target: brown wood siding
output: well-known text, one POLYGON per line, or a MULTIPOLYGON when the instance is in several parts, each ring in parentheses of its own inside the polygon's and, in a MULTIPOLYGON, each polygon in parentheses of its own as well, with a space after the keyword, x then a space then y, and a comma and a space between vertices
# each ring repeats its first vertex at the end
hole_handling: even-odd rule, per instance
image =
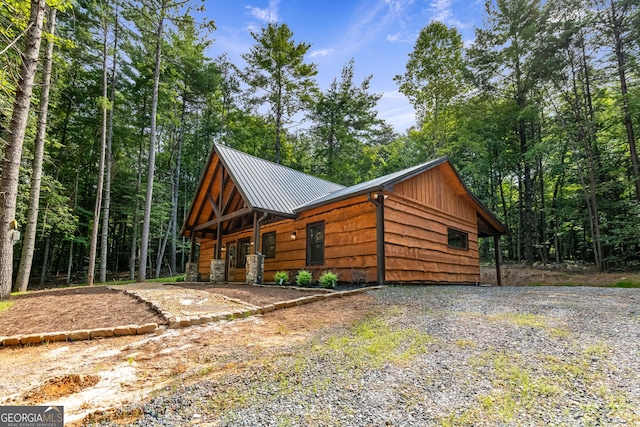
POLYGON ((426 282, 475 283, 480 273, 479 267, 477 221, 476 209, 460 193, 458 189, 448 183, 446 174, 436 168, 394 186, 393 191, 385 201, 385 279, 389 282, 426 282), (452 228, 468 233, 468 250, 453 248, 448 246, 448 228, 452 228))
POLYGON ((416 201, 421 205, 433 208, 452 216, 476 224, 476 209, 469 201, 464 188, 453 172, 446 163, 438 167, 427 171, 412 178, 395 185, 393 191, 394 193, 416 201))
MULTIPOLYGON (((367 200, 366 195, 306 211, 297 219, 285 220, 261 226, 260 244, 263 234, 276 231, 276 258, 265 258, 264 282, 271 282, 276 271, 288 271, 293 282, 297 270, 306 269, 313 272, 316 280, 324 270, 330 270, 338 274, 341 281, 352 281, 354 272, 357 279, 366 274, 370 282, 376 281, 376 221, 375 206, 367 200), (306 266, 306 241, 307 225, 319 221, 325 221, 325 264, 320 266, 306 266), (291 240, 292 232, 296 232, 296 240, 291 240)), ((199 267, 202 277, 205 270, 207 277, 213 255, 213 240, 202 240, 201 253, 199 267), (203 252, 203 248, 212 248, 203 252)), ((249 229, 225 236, 222 241, 225 246, 240 239, 250 237, 253 241, 253 230, 249 229)), ((245 269, 235 268, 235 281, 245 281, 245 269)))
POLYGON ((200 249, 198 263, 198 272, 201 279, 207 279, 208 281, 210 270, 210 262, 213 258, 214 254, 214 250, 215 240, 201 240, 200 245, 200 249))

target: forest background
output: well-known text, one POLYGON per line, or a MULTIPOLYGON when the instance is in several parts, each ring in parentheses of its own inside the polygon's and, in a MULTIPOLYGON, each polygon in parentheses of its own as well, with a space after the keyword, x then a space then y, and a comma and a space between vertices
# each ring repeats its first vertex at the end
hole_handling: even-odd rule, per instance
MULTIPOLYGON (((346 62, 342 72, 325 91, 314 80, 319 66, 307 60, 310 44, 298 40, 286 23, 271 22, 252 34, 255 44, 243 56, 244 68, 231 63, 227 55, 206 57, 215 34, 215 22, 196 22, 204 6, 196 0, 29 0, 4 0, 0 5, 0 135, 3 153, 0 213, 0 298, 8 296, 10 290, 45 284, 51 276, 66 276, 66 282, 104 282, 123 275, 139 279, 183 272, 191 243, 180 236, 180 228, 214 141, 347 186, 445 155, 450 157, 466 184, 512 231, 502 240, 503 258, 526 263, 576 261, 592 263, 599 269, 637 269, 640 262, 640 175, 636 147, 640 125, 640 17, 638 0, 496 0, 487 2, 483 22, 472 45, 465 47, 457 29, 434 20, 423 28, 408 59, 405 73, 395 77, 400 92, 407 96, 417 113, 415 125, 402 135, 378 117, 377 103, 381 95, 370 91, 371 76, 355 82, 355 61, 346 62)), ((491 260, 492 241, 481 244, 481 258, 491 260)))

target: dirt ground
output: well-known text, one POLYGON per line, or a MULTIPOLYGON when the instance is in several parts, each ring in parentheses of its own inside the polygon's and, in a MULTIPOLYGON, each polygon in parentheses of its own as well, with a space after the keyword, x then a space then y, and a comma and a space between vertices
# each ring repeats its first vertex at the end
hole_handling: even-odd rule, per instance
MULTIPOLYGON (((101 286, 95 287, 81 287, 31 292, 21 295, 13 296, 9 299, 13 304, 9 309, 0 313, 0 336, 84 329, 92 329, 133 324, 157 323, 158 325, 167 324, 165 320, 143 303, 123 293, 101 286)), ((241 300, 255 306, 262 306, 279 301, 295 299, 308 294, 303 291, 273 287, 250 287, 239 285, 181 284, 180 286, 212 292, 241 300)))
POLYGON ((149 309, 147 305, 138 301, 131 297, 103 286, 97 287, 83 287, 31 292, 21 295, 13 296, 8 300, 14 304, 7 310, 0 313, 0 336, 85 329, 92 329, 124 325, 152 323, 162 324, 166 323, 161 317, 149 309))
MULTIPOLYGON (((372 300, 366 293, 342 298, 334 298, 229 322, 221 322, 180 329, 168 329, 160 335, 118 337, 100 340, 54 343, 34 346, 0 348, 0 405, 31 405, 43 403, 65 406, 65 422, 81 424, 81 420, 88 414, 144 400, 154 391, 180 378, 186 378, 206 367, 208 374, 242 368, 241 353, 267 350, 272 347, 286 345, 306 339, 319 329, 337 327, 354 322, 372 311, 372 300)), ((4 329, 6 322, 20 323, 13 316, 38 308, 57 318, 48 323, 45 318, 27 317, 23 326, 53 325, 61 329, 75 320, 82 311, 71 307, 78 305, 84 306, 83 324, 95 327, 106 314, 95 312, 116 306, 118 310, 109 312, 112 316, 117 313, 118 323, 126 324, 140 318, 141 312, 154 317, 152 312, 145 313, 145 305, 118 293, 96 288, 78 288, 73 290, 36 292, 29 298, 17 297, 13 308, 0 314, 0 323, 4 329), (72 314, 64 321, 65 310, 72 314), (129 311, 139 313, 126 317, 129 311), (98 309, 87 308, 94 303, 98 309)), ((228 286, 221 288, 202 286, 210 290, 257 305, 300 297, 300 291, 276 288, 252 288, 228 286)))
MULTIPOLYGON (((145 400, 155 391, 177 380, 184 381, 205 369, 208 376, 243 369, 243 353, 265 351, 305 340, 316 332, 350 324, 369 315, 378 308, 367 293, 341 298, 334 298, 237 320, 220 322, 180 329, 168 329, 159 335, 131 336, 88 341, 54 343, 34 346, 0 348, 0 405, 30 405, 46 403, 65 406, 65 420, 72 425, 80 425, 83 418, 89 414, 145 400)), ((166 322, 144 304, 125 294, 102 287, 83 287, 33 292, 10 298, 14 305, 0 314, 0 335, 102 327, 153 322, 161 324, 166 322)), ((622 280, 640 281, 639 274, 552 271, 537 269, 506 268, 503 272, 503 285, 556 284, 611 285, 622 280)), ((291 289, 238 286, 212 286, 208 284, 185 284, 181 285, 220 294, 259 306, 300 297, 303 292, 291 289)), ((483 282, 488 283, 495 279, 495 269, 483 267, 483 282)))
MULTIPOLYGON (((501 270, 502 286, 558 285, 603 286, 612 286, 621 281, 627 281, 640 282, 640 274, 636 272, 611 272, 603 273, 590 266, 576 265, 551 265, 540 265, 533 267, 526 267, 522 265, 511 265, 503 266, 501 270)), ((489 267, 481 267, 481 282, 496 285, 496 271, 494 266, 489 267)))

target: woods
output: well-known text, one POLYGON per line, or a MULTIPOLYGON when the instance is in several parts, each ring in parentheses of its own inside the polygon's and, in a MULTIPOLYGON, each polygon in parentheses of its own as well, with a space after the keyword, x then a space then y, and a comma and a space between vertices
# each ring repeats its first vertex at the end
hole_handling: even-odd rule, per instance
MULTIPOLYGON (((512 231, 502 242, 504 259, 526 263, 576 261, 593 263, 600 269, 637 268, 640 258, 640 178, 637 149, 640 121, 640 14, 637 0, 499 0, 487 3, 483 25, 475 30, 475 41, 465 45, 457 29, 436 21, 424 24, 403 72, 395 78, 399 91, 409 99, 416 111, 416 125, 402 134, 378 117, 381 94, 371 92, 370 82, 377 70, 364 70, 371 75, 359 83, 354 77, 357 61, 349 61, 327 89, 315 82, 319 67, 308 58, 309 46, 285 23, 271 23, 252 34, 254 44, 242 57, 247 64, 233 64, 226 55, 213 58, 207 53, 215 38, 215 11, 210 11, 213 21, 203 21, 200 1, 55 0, 7 1, 0 4, 0 138, 2 142, 2 178, 0 182, 0 298, 59 276, 67 283, 90 283, 122 277, 138 280, 183 272, 191 244, 178 234, 213 141, 349 186, 447 154, 468 186, 512 231), (15 230, 23 234, 14 246, 15 230)), ((492 260, 492 242, 479 242, 485 259, 492 260)))

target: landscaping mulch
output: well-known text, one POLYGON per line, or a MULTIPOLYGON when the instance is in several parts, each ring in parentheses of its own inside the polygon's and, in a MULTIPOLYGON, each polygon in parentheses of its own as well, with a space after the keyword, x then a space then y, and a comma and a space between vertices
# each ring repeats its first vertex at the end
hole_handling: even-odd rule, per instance
POLYGON ((140 325, 148 323, 163 324, 167 322, 145 304, 121 292, 115 291, 102 286, 80 287, 31 292, 10 297, 9 301, 13 303, 9 309, 0 312, 0 336, 74 330, 105 328, 133 324, 140 325))

